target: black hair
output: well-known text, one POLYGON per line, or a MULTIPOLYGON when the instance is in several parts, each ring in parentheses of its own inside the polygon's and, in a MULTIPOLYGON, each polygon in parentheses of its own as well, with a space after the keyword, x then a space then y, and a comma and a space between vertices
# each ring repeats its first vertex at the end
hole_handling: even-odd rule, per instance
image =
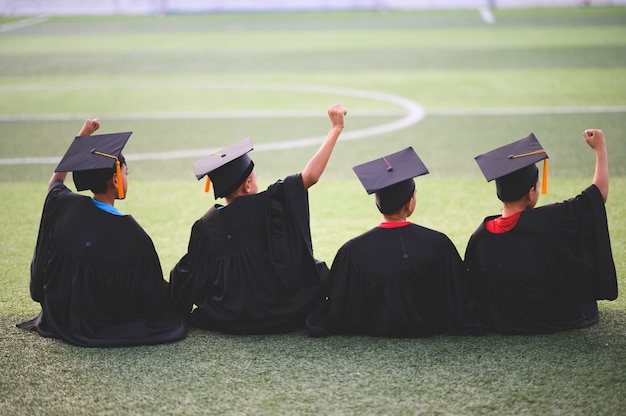
MULTIPOLYGON (((84 171, 77 171, 73 172, 73 180, 78 191, 86 190, 88 189, 95 194, 107 192, 107 182, 116 172, 115 166, 110 168, 86 170, 84 171)), ((120 164, 125 166, 125 159, 120 156, 120 164)))
POLYGON ((391 214, 396 212, 404 206, 411 198, 415 190, 415 184, 414 179, 411 178, 400 182, 382 189, 375 193, 376 204, 379 210, 383 214, 391 214))
POLYGON ((509 202, 516 201, 523 197, 531 188, 535 188, 537 183, 539 171, 535 164, 530 165, 525 167, 504 176, 496 179, 496 189, 498 198, 504 202, 509 202))

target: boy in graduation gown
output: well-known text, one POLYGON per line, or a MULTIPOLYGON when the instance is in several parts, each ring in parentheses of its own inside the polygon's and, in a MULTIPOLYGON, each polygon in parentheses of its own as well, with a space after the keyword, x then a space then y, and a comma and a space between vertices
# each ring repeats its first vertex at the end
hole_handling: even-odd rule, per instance
POLYGON ((338 103, 327 110, 331 123, 331 129, 321 146, 302 172, 278 181, 259 194, 253 162, 247 154, 253 148, 250 140, 246 139, 218 151, 197 162, 194 167, 198 180, 208 175, 207 184, 212 184, 216 198, 225 197, 226 205, 216 204, 193 225, 187 251, 169 275, 177 308, 188 316, 188 322, 197 327, 233 333, 274 333, 290 331, 304 328, 304 319, 319 298, 321 284, 328 271, 325 264, 316 261, 313 255, 309 221, 308 188, 317 182, 325 168, 335 144, 343 128, 346 110, 338 103))
POLYGON ((368 194, 375 193, 376 206, 384 219, 379 225, 345 243, 336 254, 325 289, 325 297, 307 319, 306 324, 310 336, 324 336, 336 334, 353 334, 398 337, 425 337, 445 333, 472 332, 471 326, 461 329, 464 311, 463 274, 462 261, 454 245, 445 234, 410 222, 408 218, 414 212, 416 205, 415 177, 429 172, 413 149, 409 147, 393 154, 353 167, 355 172, 368 194))
POLYGON ((611 249, 605 209, 609 179, 607 153, 604 135, 601 130, 589 129, 583 132, 584 139, 595 152, 595 172, 592 184, 579 195, 565 201, 535 208, 539 195, 538 169, 534 163, 544 160, 542 192, 546 191, 548 155, 532 133, 527 137, 476 157, 476 161, 488 181, 495 179, 497 195, 503 204, 502 215, 487 217, 470 238, 465 255, 465 263, 469 274, 470 284, 480 302, 484 320, 493 331, 509 334, 525 334, 548 333, 591 325, 598 321, 597 300, 605 299, 612 300, 617 297, 617 280, 611 249))
POLYGON ((106 347, 171 342, 185 337, 186 328, 184 320, 172 312, 168 283, 164 280, 159 260, 152 241, 132 216, 122 214, 114 205, 115 199, 124 199, 128 188, 127 167, 121 152, 131 132, 90 136, 99 126, 98 119, 87 120, 56 169, 50 180, 31 268, 31 298, 41 304, 41 313, 35 318, 17 326, 36 331, 42 336, 59 338, 74 345, 86 347, 106 347), (72 171, 77 191, 91 189, 93 197, 75 194, 63 184, 68 171, 72 171))

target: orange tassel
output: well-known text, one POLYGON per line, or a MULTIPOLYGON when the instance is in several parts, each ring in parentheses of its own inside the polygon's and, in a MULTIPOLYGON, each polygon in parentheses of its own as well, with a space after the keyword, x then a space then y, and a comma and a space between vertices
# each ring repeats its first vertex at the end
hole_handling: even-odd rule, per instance
POLYGON ((117 189, 118 199, 124 199, 123 179, 121 173, 121 166, 118 157, 112 155, 97 151, 94 149, 90 152, 92 153, 111 158, 116 160, 115 161, 116 172, 118 184, 117 189))
POLYGON ((116 157, 116 172, 118 180, 118 185, 117 189, 118 193, 118 198, 120 199, 124 199, 123 179, 121 175, 121 168, 119 160, 116 157))
POLYGON ((206 180, 204 192, 207 193, 208 193, 210 189, 211 181, 208 175, 206 180))
POLYGON ((547 194, 547 189, 548 183, 547 185, 548 179, 548 159, 547 157, 544 161, 543 171, 542 178, 542 194, 547 194))

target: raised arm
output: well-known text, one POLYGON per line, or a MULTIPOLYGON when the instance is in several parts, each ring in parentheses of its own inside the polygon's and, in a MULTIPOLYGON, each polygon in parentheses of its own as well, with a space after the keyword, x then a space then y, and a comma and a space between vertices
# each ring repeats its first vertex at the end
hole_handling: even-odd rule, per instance
MULTIPOLYGON (((87 119, 84 123, 82 127, 77 136, 89 136, 98 129, 100 125, 98 118, 93 119, 87 119)), ((63 182, 65 181, 68 172, 53 172, 48 184, 49 188, 55 181, 60 180, 63 182)))
POLYGON ((587 129, 583 132, 583 136, 588 145, 594 150, 596 157, 595 174, 594 172, 593 184, 597 186, 602 195, 604 202, 608 200, 609 182, 608 158, 605 139, 603 131, 598 129, 587 129))
POLYGON ((326 138, 318 150, 305 167, 302 173, 302 179, 305 190, 317 183, 322 174, 325 169, 336 142, 344 126, 344 117, 347 113, 347 110, 341 106, 342 105, 338 102, 327 110, 331 123, 331 128, 326 138))

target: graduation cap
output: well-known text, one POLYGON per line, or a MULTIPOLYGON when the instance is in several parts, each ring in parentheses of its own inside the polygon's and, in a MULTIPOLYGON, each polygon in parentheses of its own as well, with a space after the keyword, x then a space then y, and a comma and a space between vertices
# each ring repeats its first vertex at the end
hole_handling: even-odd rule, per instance
POLYGON ((429 174, 428 170, 411 146, 401 151, 352 167, 354 171, 368 194, 376 193, 376 205, 382 213, 391 213, 396 211, 411 198, 415 189, 414 177, 429 174))
POLYGON ((247 138, 216 151, 194 163, 194 168, 195 174, 198 180, 206 175, 207 179, 205 187, 205 192, 209 192, 211 181, 214 185, 214 192, 215 198, 223 197, 228 195, 237 189, 250 174, 254 168, 254 164, 247 153, 254 149, 250 138, 247 138))
POLYGON ((506 201, 513 201, 523 196, 530 188, 535 186, 538 174, 538 170, 535 164, 540 161, 544 160, 542 183, 542 193, 547 194, 548 155, 532 132, 529 136, 475 157, 477 164, 488 182, 495 179, 499 198, 506 201))
POLYGON ((95 182, 108 179, 115 171, 121 184, 118 187, 118 199, 124 199, 124 191, 121 181, 121 165, 124 161, 122 150, 133 132, 118 133, 88 136, 76 136, 55 170, 55 172, 72 172, 75 184, 78 191, 90 189, 95 182))

